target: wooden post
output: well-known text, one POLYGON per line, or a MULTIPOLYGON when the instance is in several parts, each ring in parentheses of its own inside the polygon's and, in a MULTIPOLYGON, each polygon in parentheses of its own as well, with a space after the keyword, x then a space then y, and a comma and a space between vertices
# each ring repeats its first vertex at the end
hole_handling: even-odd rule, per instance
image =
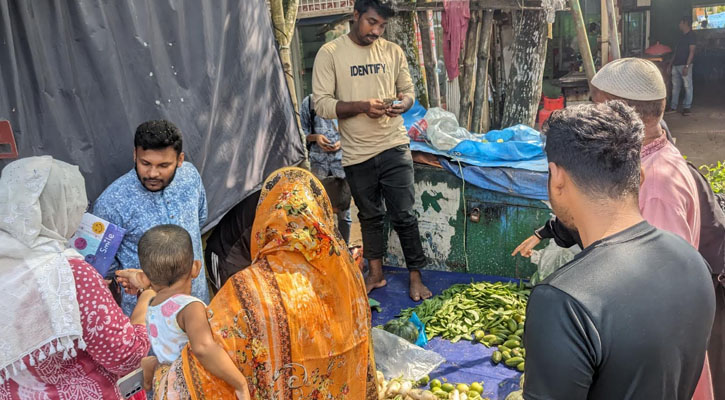
POLYGON ((471 130, 475 132, 486 132, 490 126, 488 99, 488 76, 489 58, 492 32, 493 28, 493 10, 488 10, 484 12, 482 29, 481 30, 478 51, 477 70, 474 100, 473 116, 471 126, 471 130))
POLYGON ((609 22, 607 8, 607 0, 601 0, 601 52, 602 66, 606 65, 609 61, 609 22))
POLYGON ((436 69, 437 61, 434 56, 433 45, 430 36, 430 25, 427 11, 419 11, 417 12, 419 31, 420 29, 423 51, 426 80, 430 107, 440 107, 440 96, 438 74, 437 76, 436 69))
POLYGON ((504 100, 506 80, 505 68, 503 52, 502 33, 502 24, 499 22, 495 22, 494 33, 494 79, 495 83, 494 102, 494 114, 492 119, 493 125, 497 129, 501 127, 504 105, 504 100))
POLYGON ((506 99, 501 127, 508 127, 519 124, 534 126, 542 89, 543 77, 547 46, 546 23, 543 10, 526 9, 522 11, 513 11, 514 36, 513 55, 509 79, 506 92, 506 99))
POLYGON ((460 110, 458 118, 459 124, 467 129, 471 130, 470 120, 472 96, 473 89, 474 69, 476 61, 476 54, 478 35, 481 23, 481 11, 471 12, 471 18, 469 22, 466 43, 465 53, 462 73, 459 76, 459 88, 461 93, 460 106, 460 110))
POLYGON ((609 22, 610 36, 610 43, 612 54, 612 58, 616 60, 617 59, 621 58, 621 52, 618 29, 617 22, 617 16, 613 1, 614 0, 606 0, 607 4, 606 3, 609 22))
POLYGON ((569 0, 572 16, 576 26, 578 43, 581 56, 583 61, 584 67, 588 81, 591 81, 596 72, 593 61, 586 30, 580 5, 579 0, 569 0))

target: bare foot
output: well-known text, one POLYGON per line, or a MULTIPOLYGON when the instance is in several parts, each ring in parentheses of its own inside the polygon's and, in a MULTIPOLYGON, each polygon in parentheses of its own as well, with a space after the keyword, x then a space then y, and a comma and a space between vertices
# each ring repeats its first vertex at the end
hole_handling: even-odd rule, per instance
POLYGON ((382 274, 379 275, 370 273, 365 279, 365 282, 367 293, 369 293, 373 290, 379 288, 384 287, 387 283, 382 274))
POLYGON ((410 280, 409 293, 411 299, 417 302, 432 297, 432 293, 423 283, 420 271, 410 271, 409 280, 410 280))
POLYGON ((370 269, 365 281, 367 293, 369 293, 373 290, 379 288, 384 287, 387 283, 384 277, 382 262, 382 259, 371 259, 373 260, 368 260, 370 269))

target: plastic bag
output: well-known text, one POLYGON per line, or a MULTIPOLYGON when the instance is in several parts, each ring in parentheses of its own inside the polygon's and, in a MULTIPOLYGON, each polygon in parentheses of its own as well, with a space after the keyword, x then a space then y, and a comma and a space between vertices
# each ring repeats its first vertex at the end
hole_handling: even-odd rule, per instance
POLYGON ((548 244, 543 250, 533 250, 531 257, 531 262, 537 265, 537 271, 535 275, 531 280, 532 284, 537 284, 564 265, 570 262, 581 250, 578 245, 573 246, 570 248, 563 248, 558 246, 553 239, 550 239, 548 244))
POLYGON ((385 377, 402 377, 405 379, 416 381, 427 375, 445 361, 443 357, 432 351, 426 350, 395 335, 378 328, 372 328, 372 334, 376 365, 377 370, 381 371, 385 377))
POLYGON ((419 334, 415 344, 421 347, 425 347, 428 343, 427 336, 425 330, 425 325, 419 318, 414 311, 409 319, 409 321, 415 325, 419 332, 419 334))
POLYGON ((427 138, 434 147, 442 151, 448 151, 454 148, 463 140, 469 140, 480 141, 482 136, 473 134, 464 128, 459 126, 456 116, 452 113, 437 107, 428 110, 424 118, 427 123, 427 138))

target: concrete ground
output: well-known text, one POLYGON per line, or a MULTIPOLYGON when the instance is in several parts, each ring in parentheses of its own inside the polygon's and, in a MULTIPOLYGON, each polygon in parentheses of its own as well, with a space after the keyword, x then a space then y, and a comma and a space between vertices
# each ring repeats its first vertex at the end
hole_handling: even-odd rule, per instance
POLYGON ((676 139, 676 144, 682 154, 687 156, 688 160, 698 166, 705 164, 712 164, 718 161, 725 161, 725 89, 724 85, 717 85, 713 88, 703 88, 703 85, 695 85, 695 98, 692 109, 692 114, 684 117, 680 113, 665 115, 665 119, 673 135, 676 139))

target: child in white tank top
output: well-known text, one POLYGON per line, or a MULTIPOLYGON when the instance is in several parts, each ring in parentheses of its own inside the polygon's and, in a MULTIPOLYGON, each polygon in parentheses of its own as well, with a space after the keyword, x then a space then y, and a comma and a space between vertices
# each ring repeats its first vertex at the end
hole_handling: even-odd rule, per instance
POLYGON ((207 319, 206 306, 201 300, 190 295, 192 280, 200 274, 201 262, 194 259, 192 243, 188 232, 178 225, 159 225, 146 232, 139 241, 138 250, 142 272, 139 278, 147 287, 151 287, 158 294, 150 302, 146 318, 148 332, 155 357, 148 357, 141 363, 144 370, 144 385, 147 390, 151 389, 154 371, 158 364, 170 364, 179 358, 184 347, 189 343, 193 354, 201 363, 206 370, 221 379, 234 388, 237 398, 243 400, 250 399, 246 380, 230 356, 215 342, 207 319))

